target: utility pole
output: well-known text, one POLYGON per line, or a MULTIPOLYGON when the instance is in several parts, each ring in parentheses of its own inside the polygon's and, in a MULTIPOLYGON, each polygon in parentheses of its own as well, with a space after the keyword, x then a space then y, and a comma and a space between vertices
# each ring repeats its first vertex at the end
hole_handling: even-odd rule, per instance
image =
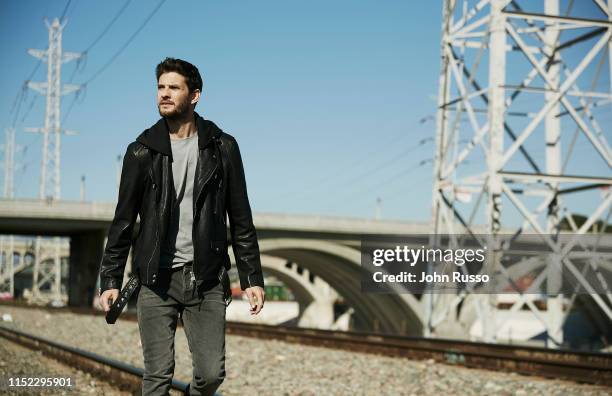
POLYGON ((82 175, 81 177, 80 190, 80 198, 81 202, 84 202, 85 200, 85 175, 82 175))
MULTIPOLYGON (((45 121, 43 128, 26 128, 27 132, 43 133, 43 143, 39 193, 39 198, 46 201, 50 204, 61 198, 60 190, 61 134, 74 135, 76 131, 62 130, 61 125, 61 96, 78 91, 83 86, 74 84, 61 84, 61 65, 66 62, 81 58, 84 53, 62 52, 62 33, 65 26, 56 17, 51 23, 45 18, 45 23, 49 32, 49 42, 47 50, 28 49, 29 54, 47 63, 47 82, 27 82, 28 87, 46 96, 45 121)), ((53 259, 53 263, 42 263, 41 237, 37 235, 36 244, 36 253, 33 276, 33 285, 32 294, 34 299, 51 300, 58 301, 62 299, 61 288, 60 237, 54 237, 53 259)))
POLYGON ((496 282, 514 288, 522 278, 533 281, 527 290, 514 291, 510 309, 502 309, 498 303, 499 294, 473 289, 454 294, 425 294, 422 301, 425 314, 425 336, 450 337, 459 334, 489 342, 498 342, 501 327, 517 313, 529 311, 547 336, 546 345, 555 348, 564 344, 563 328, 576 299, 560 288, 568 278, 598 315, 598 322, 612 325, 612 300, 593 290, 612 290, 608 278, 598 275, 607 258, 584 241, 598 222, 608 222, 612 208, 611 179, 612 152, 594 109, 612 103, 612 86, 601 89, 597 82, 612 77, 612 0, 596 0, 591 3, 598 17, 582 18, 572 2, 562 11, 557 0, 444 0, 443 5, 441 53, 432 210, 432 245, 445 248, 459 247, 458 236, 471 235, 481 246, 488 245, 486 263, 475 274, 484 272, 495 275, 496 282), (542 241, 547 250, 507 263, 503 261, 512 244, 528 233, 542 241), (587 216, 583 224, 577 224, 573 217, 581 211, 587 216), (474 195, 477 199, 459 199, 466 194, 474 195), (594 204, 589 213, 584 213, 590 202, 594 204), (584 143, 577 154, 576 142, 584 143), (503 235, 513 236, 500 244, 503 235), (534 295, 542 304, 533 304, 534 295), (580 255, 570 255, 578 247, 580 255), (462 168, 469 160, 471 168, 462 168))
POLYGON ((378 197, 377 197, 376 201, 375 216, 375 220, 380 220, 382 216, 382 198, 378 197))

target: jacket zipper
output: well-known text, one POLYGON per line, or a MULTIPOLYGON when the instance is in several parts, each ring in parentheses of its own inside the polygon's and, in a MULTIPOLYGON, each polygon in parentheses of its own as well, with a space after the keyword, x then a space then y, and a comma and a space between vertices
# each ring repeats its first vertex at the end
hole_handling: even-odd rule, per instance
POLYGON ((195 269, 197 261, 197 245, 196 240, 194 237, 196 225, 196 217, 199 221, 199 215, 198 217, 194 208, 193 218, 194 217, 192 224, 192 243, 194 250, 194 260, 192 268, 192 275, 195 279, 195 269))
POLYGON ((152 253, 147 264, 147 280, 150 279, 150 263, 155 254, 155 252, 158 246, 159 241, 158 226, 158 221, 156 218, 156 228, 155 226, 156 234, 155 232, 156 238, 155 245, 153 249, 152 253))
POLYGON ((221 212, 220 207, 220 203, 221 201, 220 197, 222 186, 222 180, 223 182, 222 176, 218 186, 217 191, 214 197, 215 200, 214 205, 214 209, 213 213, 216 215, 221 212))
POLYGON ((196 216, 199 221, 199 217, 197 214, 197 209, 198 205, 197 204, 201 195, 201 191, 203 190, 203 186, 205 186, 212 177, 215 172, 216 172, 218 168, 218 164, 215 164, 215 166, 211 172, 205 178, 202 183, 202 188, 198 188, 198 195, 193 202, 194 202, 193 214, 194 218, 192 229, 192 242, 194 246, 194 262, 195 264, 197 259, 196 255, 197 249, 196 250, 197 243, 196 245, 194 235, 194 231, 196 224, 196 216))
MULTIPOLYGON (((197 200, 199 196, 198 192, 198 197, 194 197, 193 202, 193 209, 192 207, 193 212, 192 233, 192 243, 194 250, 194 257, 192 269, 194 275, 197 261, 197 253, 198 249, 197 248, 198 244, 196 242, 195 234, 195 230, 197 226, 197 221, 199 221, 199 215, 197 211, 197 200)), ((201 148, 198 152, 198 156, 200 159, 200 152, 202 151, 201 148)))
MULTIPOLYGON (((216 172, 218 168, 218 164, 216 164, 212 171, 208 174, 202 183, 202 186, 205 186, 209 181, 212 177, 215 172, 216 172)), ((197 203, 201 195, 203 188, 203 187, 199 189, 198 194, 198 195, 194 201, 194 204, 197 208, 197 203)))
POLYGON ((219 166, 217 161, 212 171, 208 173, 202 183, 202 188, 198 188, 198 195, 193 201, 193 212, 192 235, 192 242, 194 249, 194 263, 193 268, 195 273, 195 267, 197 262, 197 250, 198 252, 197 245, 195 237, 194 239, 195 229, 197 224, 196 219, 199 221, 199 216, 197 212, 197 204, 203 188, 209 181, 217 170, 219 166))
MULTIPOLYGON (((159 240, 158 229, 159 228, 158 221, 157 217, 155 217, 155 229, 156 233, 155 234, 156 236, 155 245, 151 255, 147 263, 146 268, 146 276, 147 282, 149 281, 150 277, 150 263, 155 253, 155 251, 158 245, 159 240)), ((151 178, 153 184, 152 185, 153 189, 156 190, 155 185, 156 187, 156 185, 153 173, 152 167, 149 167, 149 174, 151 178)), ((157 207, 157 191, 155 191, 155 202, 155 207, 157 207)), ((151 164, 153 163, 151 157, 151 164)))

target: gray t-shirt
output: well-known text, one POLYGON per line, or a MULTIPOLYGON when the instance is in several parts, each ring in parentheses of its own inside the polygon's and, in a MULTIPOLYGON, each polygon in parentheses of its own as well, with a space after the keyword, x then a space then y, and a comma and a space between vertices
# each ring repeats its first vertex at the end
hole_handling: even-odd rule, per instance
POLYGON ((185 263, 193 261, 193 246, 192 237, 193 215, 193 187, 198 156, 198 136, 195 134, 188 138, 177 140, 170 139, 173 159, 172 166, 172 171, 176 196, 176 205, 173 209, 173 214, 170 220, 166 240, 162 247, 159 267, 166 268, 170 267, 174 268, 183 266, 185 263))

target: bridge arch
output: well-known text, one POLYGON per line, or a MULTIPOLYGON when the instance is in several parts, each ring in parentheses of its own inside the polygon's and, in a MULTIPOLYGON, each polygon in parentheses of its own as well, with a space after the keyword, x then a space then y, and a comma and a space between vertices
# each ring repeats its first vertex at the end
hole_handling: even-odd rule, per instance
POLYGON ((296 271, 297 263, 291 263, 284 259, 266 254, 261 254, 261 261, 263 270, 267 273, 276 277, 292 290, 294 296, 299 306, 298 320, 297 321, 299 326, 304 327, 330 329, 334 323, 334 316, 333 305, 338 295, 333 288, 319 277, 313 276, 307 268, 301 274, 296 271))
POLYGON ((361 292, 361 273, 360 252, 356 249, 325 241, 288 238, 266 238, 259 241, 260 249, 263 254, 279 257, 297 263, 325 281, 335 289, 353 308, 355 312, 355 330, 362 331, 377 331, 385 333, 399 334, 422 335, 423 319, 421 304, 412 294, 385 294, 365 293, 361 292))

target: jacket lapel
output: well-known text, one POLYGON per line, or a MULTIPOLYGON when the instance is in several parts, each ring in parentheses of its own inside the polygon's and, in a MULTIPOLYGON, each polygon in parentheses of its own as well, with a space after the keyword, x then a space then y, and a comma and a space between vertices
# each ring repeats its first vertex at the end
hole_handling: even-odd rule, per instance
POLYGON ((218 165, 218 154, 214 151, 215 145, 211 144, 207 148, 199 150, 198 163, 196 169, 194 188, 194 201, 195 209, 199 208, 199 203, 202 192, 212 178, 213 174, 217 171, 218 165))
POLYGON ((199 208, 199 202, 202 192, 217 170, 219 162, 219 153, 216 152, 216 145, 214 141, 214 137, 219 136, 221 131, 215 124, 209 121, 205 120, 196 113, 196 123, 198 131, 198 142, 199 150, 198 161, 196 169, 194 185, 194 209, 199 208))
MULTIPOLYGON (((195 119, 198 132, 198 145, 199 151, 194 183, 194 205, 198 204, 202 193, 208 183, 218 168, 219 164, 219 154, 213 139, 221 134, 221 130, 212 122, 201 117, 198 113, 194 112, 195 119)), ((153 180, 160 188, 163 187, 161 197, 162 201, 168 197, 163 196, 165 192, 172 191, 171 187, 162 185, 162 183, 168 184, 172 182, 171 178, 172 168, 171 170, 172 155, 168 125, 165 118, 162 117, 151 127, 146 130, 138 136, 137 141, 164 155, 156 156, 158 161, 153 161, 152 166, 152 172, 153 180)))

